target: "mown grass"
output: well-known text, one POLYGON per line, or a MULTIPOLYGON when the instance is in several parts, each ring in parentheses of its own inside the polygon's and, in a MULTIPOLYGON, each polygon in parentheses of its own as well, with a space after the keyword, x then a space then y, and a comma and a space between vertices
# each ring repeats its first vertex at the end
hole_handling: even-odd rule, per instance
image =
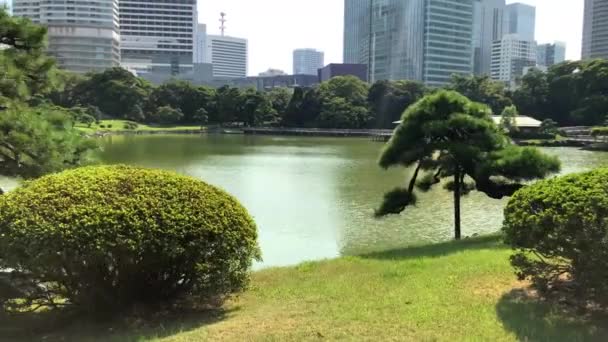
POLYGON ((154 126, 138 123, 136 129, 129 129, 124 126, 130 121, 124 120, 101 120, 99 124, 94 123, 90 127, 82 123, 76 124, 76 128, 86 133, 91 134, 101 132, 99 133, 111 132, 115 133, 120 132, 143 132, 166 131, 192 131, 201 130, 201 126, 180 126, 176 125, 154 126))
POLYGON ((228 303, 221 311, 181 314, 144 322, 126 322, 119 320, 113 324, 84 324, 76 320, 63 325, 51 324, 51 329, 37 331, 32 321, 5 320, 5 325, 12 327, 11 334, 0 325, 0 336, 11 336, 11 341, 43 338, 47 341, 294 341, 340 340, 353 341, 608 341, 608 333, 604 321, 581 316, 548 304, 529 295, 527 284, 516 281, 508 261, 510 251, 502 246, 497 236, 460 241, 358 257, 345 257, 333 260, 305 263, 294 267, 263 270, 254 274, 251 289, 228 303), (26 327, 19 333, 18 327, 26 327))

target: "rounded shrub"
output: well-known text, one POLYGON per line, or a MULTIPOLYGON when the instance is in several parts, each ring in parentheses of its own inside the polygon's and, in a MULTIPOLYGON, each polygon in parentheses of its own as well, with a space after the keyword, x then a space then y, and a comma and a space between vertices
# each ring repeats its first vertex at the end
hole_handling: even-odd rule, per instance
POLYGON ((520 279, 530 279, 537 288, 543 292, 563 287, 568 288, 581 299, 594 301, 598 303, 608 304, 608 169, 599 169, 594 171, 545 180, 524 188, 513 196, 505 210, 504 230, 506 242, 516 249, 516 253, 511 257, 511 263, 515 268, 520 279))
POLYGON ((179 300, 194 298, 202 304, 218 303, 227 295, 242 290, 247 285, 252 261, 260 257, 256 226, 244 207, 236 199, 219 189, 193 178, 164 171, 118 165, 81 168, 43 177, 31 182, 0 198, 0 269, 13 269, 12 277, 26 293, 25 297, 13 302, 30 306, 34 304, 52 305, 53 300, 98 312, 126 309, 135 305, 168 304, 179 300))

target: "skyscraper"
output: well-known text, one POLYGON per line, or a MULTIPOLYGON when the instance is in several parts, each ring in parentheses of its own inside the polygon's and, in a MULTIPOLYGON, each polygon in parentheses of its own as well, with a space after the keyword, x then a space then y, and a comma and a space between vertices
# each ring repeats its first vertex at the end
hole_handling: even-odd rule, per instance
POLYGON ((140 73, 166 73, 174 75, 189 72, 193 69, 194 47, 198 23, 197 6, 197 0, 120 0, 120 18, 122 65, 140 73))
POLYGON ((556 42, 552 44, 549 43, 547 44, 538 45, 537 52, 537 65, 542 66, 549 67, 553 65, 558 64, 565 61, 566 51, 566 44, 562 42, 556 42))
POLYGON ((582 54, 582 59, 600 58, 604 58, 608 59, 608 0, 585 0, 584 19, 582 54))
POLYGON ((79 1, 63 0, 46 1, 34 0, 13 0, 13 15, 29 18, 34 22, 48 26, 48 53, 57 59, 59 67, 75 72, 82 73, 93 71, 100 71, 120 64, 120 44, 118 4, 118 0, 83 0, 79 1))
POLYGON ((293 74, 296 75, 302 74, 305 75, 317 75, 319 69, 324 66, 324 53, 315 49, 297 49, 293 51, 293 74))
POLYGON ((473 0, 345 0, 344 63, 360 63, 368 65, 370 82, 386 79, 391 80, 407 79, 423 81, 432 87, 447 84, 452 74, 467 74, 472 72, 473 44, 473 0))
POLYGON ((517 34, 521 40, 530 41, 535 41, 535 29, 536 7, 520 3, 514 3, 506 6, 504 18, 504 34, 517 34))
POLYGON ((217 79, 226 79, 246 77, 248 69, 248 41, 245 39, 227 36, 215 35, 207 35, 207 56, 206 60, 213 64, 213 77, 217 79))
POLYGON ((378 80, 399 80, 406 79, 423 81, 424 33, 425 3, 432 0, 345 0, 344 55, 344 62, 350 64, 366 64, 368 68, 368 80, 373 83, 378 80))
POLYGON ((423 79, 424 83, 430 86, 442 86, 449 83, 453 74, 471 74, 473 70, 472 58, 473 54, 473 0, 427 0, 425 8, 424 43, 424 54, 423 79))
POLYGON ((536 41, 522 40, 518 34, 507 34, 500 40, 494 42, 492 57, 491 75, 493 79, 505 82, 510 85, 514 85, 518 78, 523 75, 524 69, 528 67, 532 67, 536 65, 537 53, 536 41))
POLYGON ((492 48, 494 41, 502 39, 503 33, 504 10, 506 5, 505 0, 474 0, 474 21, 473 38, 474 42, 473 53, 474 73, 480 75, 490 75, 491 71, 492 48))

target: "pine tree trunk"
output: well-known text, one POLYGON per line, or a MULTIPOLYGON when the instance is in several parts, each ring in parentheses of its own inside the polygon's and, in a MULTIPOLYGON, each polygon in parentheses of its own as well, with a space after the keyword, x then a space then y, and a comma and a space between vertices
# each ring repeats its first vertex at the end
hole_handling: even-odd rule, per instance
POLYGON ((461 190, 461 172, 458 167, 454 175, 454 213, 455 235, 455 239, 460 241, 461 237, 461 214, 460 210, 461 190))

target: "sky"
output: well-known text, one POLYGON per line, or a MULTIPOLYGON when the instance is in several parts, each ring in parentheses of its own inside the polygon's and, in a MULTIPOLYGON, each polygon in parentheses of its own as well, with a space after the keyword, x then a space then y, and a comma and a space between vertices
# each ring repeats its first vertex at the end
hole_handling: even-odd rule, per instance
MULTIPOLYGON (((280 69, 288 73, 292 73, 292 51, 298 48, 314 48, 325 52, 325 64, 342 62, 344 0, 199 0, 199 21, 206 24, 208 34, 219 34, 219 24, 220 12, 227 12, 226 35, 249 39, 249 58, 248 75, 255 75, 270 68, 280 69)), ((580 58, 582 36, 584 0, 528 0, 510 1, 506 3, 520 2, 536 6, 536 38, 539 43, 562 41, 567 43, 567 58, 575 60, 580 58)))

